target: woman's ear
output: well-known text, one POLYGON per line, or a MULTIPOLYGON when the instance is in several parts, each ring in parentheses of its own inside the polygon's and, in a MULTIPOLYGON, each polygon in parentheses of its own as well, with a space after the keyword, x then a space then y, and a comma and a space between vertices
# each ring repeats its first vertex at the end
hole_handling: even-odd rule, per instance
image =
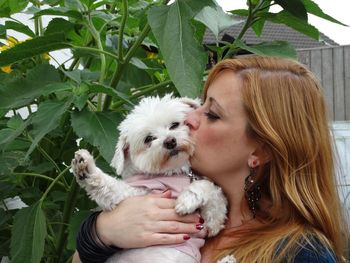
POLYGON ((248 159, 248 166, 252 168, 254 168, 258 166, 269 162, 271 159, 270 151, 268 149, 265 144, 258 144, 256 148, 254 150, 250 155, 248 159))

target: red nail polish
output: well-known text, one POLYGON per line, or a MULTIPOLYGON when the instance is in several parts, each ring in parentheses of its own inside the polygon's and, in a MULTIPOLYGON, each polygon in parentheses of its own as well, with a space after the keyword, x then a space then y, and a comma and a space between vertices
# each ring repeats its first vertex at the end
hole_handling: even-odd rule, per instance
POLYGON ((203 218, 201 216, 199 219, 199 223, 202 224, 205 222, 203 218))
POLYGON ((185 240, 189 240, 190 238, 190 236, 188 235, 184 235, 183 238, 185 240))
POLYGON ((201 230, 205 227, 201 224, 197 224, 196 227, 196 229, 201 230))

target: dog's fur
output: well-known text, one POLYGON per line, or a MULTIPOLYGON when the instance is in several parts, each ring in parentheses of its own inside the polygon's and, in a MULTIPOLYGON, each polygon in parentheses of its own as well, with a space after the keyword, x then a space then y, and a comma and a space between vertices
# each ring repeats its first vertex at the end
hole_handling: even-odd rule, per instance
MULTIPOLYGON (((120 132, 119 139, 111 165, 126 181, 136 175, 140 175, 151 178, 177 176, 187 176, 190 170, 189 157, 194 153, 194 145, 189 136, 189 127, 184 123, 187 113, 199 106, 199 101, 186 98, 175 98, 168 94, 162 98, 156 97, 146 97, 135 107, 118 128, 120 132)), ((151 190, 144 187, 133 187, 123 180, 119 180, 106 174, 96 166, 93 158, 87 150, 81 149, 76 152, 72 164, 72 170, 80 186, 85 189, 90 197, 104 210, 110 210, 117 206, 121 201, 131 196, 148 194, 151 190)), ((182 215, 192 213, 199 209, 209 236, 214 236, 223 228, 226 217, 226 208, 227 202, 221 189, 208 180, 202 179, 191 182, 185 190, 180 193, 177 199, 175 208, 176 212, 182 215)), ((146 248, 126 250, 110 258, 108 262, 148 262, 157 263, 174 262, 194 263, 199 261, 192 257, 171 247, 157 246, 146 248)))

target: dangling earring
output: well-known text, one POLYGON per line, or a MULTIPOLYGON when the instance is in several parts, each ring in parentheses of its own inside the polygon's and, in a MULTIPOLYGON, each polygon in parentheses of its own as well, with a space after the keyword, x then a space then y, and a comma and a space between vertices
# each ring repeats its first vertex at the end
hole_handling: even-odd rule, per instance
POLYGON ((250 173, 245 179, 245 185, 244 189, 245 193, 245 196, 247 200, 249 208, 253 214, 253 218, 257 217, 256 216, 256 211, 257 211, 259 207, 258 202, 260 200, 261 196, 261 190, 260 186, 256 181, 256 170, 252 167, 250 167, 250 173))

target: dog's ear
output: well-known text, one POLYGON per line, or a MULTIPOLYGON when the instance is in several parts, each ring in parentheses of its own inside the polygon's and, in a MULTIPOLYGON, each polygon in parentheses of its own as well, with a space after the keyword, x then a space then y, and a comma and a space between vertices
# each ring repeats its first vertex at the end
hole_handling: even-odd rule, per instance
POLYGON ((180 100, 181 102, 186 104, 193 108, 193 109, 197 109, 201 104, 201 100, 199 98, 193 99, 186 97, 181 97, 180 100))
POLYGON ((127 137, 124 135, 120 135, 119 138, 118 142, 116 146, 114 157, 112 158, 111 163, 110 165, 115 168, 118 175, 121 175, 124 169, 124 165, 128 157, 129 146, 127 142, 127 137))

